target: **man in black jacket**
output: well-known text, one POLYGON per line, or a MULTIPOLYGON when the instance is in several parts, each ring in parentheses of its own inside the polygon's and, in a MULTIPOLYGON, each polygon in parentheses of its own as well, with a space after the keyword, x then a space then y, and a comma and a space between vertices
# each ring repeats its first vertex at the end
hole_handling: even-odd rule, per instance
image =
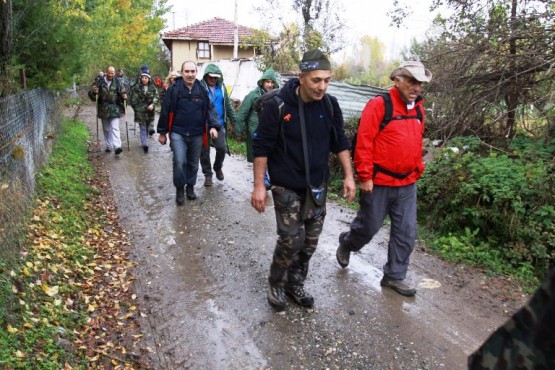
POLYGON ((274 98, 265 103, 259 115, 259 124, 253 142, 254 166, 254 187, 251 199, 252 206, 259 212, 264 212, 268 195, 264 183, 264 175, 267 166, 272 183, 271 189, 276 213, 278 236, 269 275, 268 302, 277 310, 284 310, 286 305, 285 294, 291 296, 300 305, 310 307, 314 302, 314 298, 303 289, 308 270, 309 262, 316 248, 326 213, 325 203, 319 206, 312 206, 310 187, 325 190, 329 175, 328 159, 330 151, 337 155, 344 173, 343 195, 350 201, 354 199, 355 187, 349 151, 349 143, 344 133, 344 124, 341 110, 335 97, 325 94, 331 78, 331 66, 329 61, 318 49, 304 53, 299 76, 288 81, 274 98), (301 131, 301 112, 303 112, 309 168, 306 168, 301 131), (307 170, 310 180, 307 184, 307 170))
POLYGON ((164 99, 158 123, 159 142, 163 145, 167 143, 167 135, 169 135, 171 148, 173 153, 173 182, 176 189, 176 203, 181 206, 184 202, 185 192, 189 200, 197 199, 194 190, 194 185, 196 184, 200 155, 203 143, 203 136, 207 135, 205 127, 207 123, 211 138, 216 139, 218 135, 219 124, 217 112, 206 91, 196 78, 197 70, 197 64, 191 61, 187 61, 182 64, 181 76, 176 78, 174 84, 169 87, 167 99, 164 99))

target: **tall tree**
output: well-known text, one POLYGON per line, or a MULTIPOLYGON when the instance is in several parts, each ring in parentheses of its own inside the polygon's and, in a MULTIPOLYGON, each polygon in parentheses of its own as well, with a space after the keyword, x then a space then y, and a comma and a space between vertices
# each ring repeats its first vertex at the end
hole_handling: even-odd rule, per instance
POLYGON ((323 49, 329 54, 337 52, 343 49, 344 45, 342 32, 344 27, 344 23, 341 17, 342 6, 339 0, 293 0, 293 9, 301 14, 303 22, 303 30, 302 32, 305 49, 310 49, 318 47, 323 49), (319 35, 320 41, 315 43, 315 31, 319 35))
POLYGON ((259 70, 263 71, 271 67, 278 72, 284 74, 294 74, 297 70, 300 59, 299 54, 300 47, 299 42, 300 31, 295 23, 288 25, 284 25, 278 37, 272 37, 268 32, 255 30, 252 37, 246 37, 241 42, 250 45, 254 45, 257 51, 258 55, 255 59, 259 70))
POLYGON ((156 60, 161 49, 159 34, 164 25, 162 17, 165 11, 166 0, 74 0, 54 1, 32 0, 4 0, 0 6, 0 72, 0 94, 11 93, 17 85, 13 83, 13 71, 17 69, 25 69, 28 87, 43 87, 55 89, 63 88, 71 84, 75 78, 86 79, 87 84, 92 72, 110 65, 139 68, 142 63, 156 60))
POLYGON ((4 0, 0 5, 0 96, 3 96, 11 90, 10 85, 11 80, 8 75, 8 62, 10 59, 12 51, 13 38, 12 17, 12 0, 4 0))
POLYGON ((82 1, 50 2, 45 3, 39 0, 22 0, 13 2, 13 12, 12 23, 14 30, 13 46, 9 62, 24 69, 27 76, 27 83, 30 88, 41 86, 59 89, 71 84, 74 74, 79 72, 82 65, 82 39, 77 31, 83 25, 86 15, 83 11, 82 1))
POLYGON ((345 45, 342 34, 345 26, 341 14, 343 10, 341 0, 266 0, 263 4, 255 8, 258 13, 265 17, 268 21, 269 26, 267 32, 272 33, 271 28, 276 28, 276 21, 281 32, 291 28, 291 18, 300 15, 296 27, 299 31, 299 42, 294 43, 298 46, 297 54, 302 54, 302 52, 309 49, 320 48, 329 55, 343 49, 345 45))
POLYGON ((89 65, 89 74, 108 65, 112 65, 122 67, 126 70, 138 71, 142 64, 152 64, 160 54, 161 47, 159 33, 164 27, 163 14, 168 10, 165 6, 166 0, 144 0, 140 1, 122 0, 88 0, 90 20, 85 39, 88 60, 95 61, 97 66, 89 65))
MULTIPOLYGON (((453 16, 447 19, 438 19, 435 24, 437 36, 413 47, 411 57, 418 57, 426 61, 435 74, 429 89, 436 107, 432 115, 432 125, 442 137, 472 133, 486 139, 511 138, 516 134, 517 126, 532 118, 541 123, 550 122, 549 117, 553 116, 554 96, 545 92, 553 91, 555 54, 555 5, 549 0, 446 0, 446 4, 453 10, 453 16)), ((530 131, 535 134, 540 133, 538 129, 530 131)))

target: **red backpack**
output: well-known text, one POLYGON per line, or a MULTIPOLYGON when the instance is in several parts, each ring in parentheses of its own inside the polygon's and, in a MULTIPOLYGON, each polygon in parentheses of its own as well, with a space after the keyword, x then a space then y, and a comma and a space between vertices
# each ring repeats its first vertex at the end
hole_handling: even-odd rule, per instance
POLYGON ((162 88, 163 86, 163 80, 159 77, 161 76, 156 75, 154 78, 154 85, 159 88, 162 88))

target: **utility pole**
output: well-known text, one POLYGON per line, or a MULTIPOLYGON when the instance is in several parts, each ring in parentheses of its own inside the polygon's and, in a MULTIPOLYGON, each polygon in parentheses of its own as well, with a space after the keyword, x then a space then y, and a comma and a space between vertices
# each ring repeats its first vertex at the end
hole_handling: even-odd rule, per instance
POLYGON ((234 45, 233 58, 236 59, 238 58, 238 9, 238 0, 235 0, 235 9, 234 20, 235 24, 234 37, 234 45))

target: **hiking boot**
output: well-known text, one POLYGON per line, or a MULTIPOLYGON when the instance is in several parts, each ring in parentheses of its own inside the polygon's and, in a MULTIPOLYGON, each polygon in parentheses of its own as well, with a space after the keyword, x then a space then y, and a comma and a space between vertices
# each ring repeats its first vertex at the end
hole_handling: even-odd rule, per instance
POLYGON ((383 287, 388 287, 394 290, 401 295, 408 297, 413 297, 416 293, 416 289, 412 287, 407 284, 402 280, 398 280, 389 278, 384 276, 379 284, 383 287))
POLYGON ((106 153, 109 153, 113 150, 111 148, 107 147, 105 150, 106 153))
POLYGON ((204 185, 205 187, 209 187, 213 185, 213 181, 211 176, 206 176, 208 177, 205 177, 204 185))
POLYGON ((267 298, 269 303, 272 307, 278 311, 283 311, 286 306, 286 300, 285 295, 284 288, 280 286, 272 286, 270 283, 267 292, 267 298))
POLYGON ((197 197, 194 191, 194 187, 192 186, 186 186, 186 193, 187 199, 192 200, 196 199, 197 197))
POLYGON ((149 128, 148 132, 149 136, 150 136, 154 135, 155 131, 153 128, 149 128))
POLYGON ((300 285, 293 286, 288 286, 284 291, 295 300, 299 305, 307 307, 312 307, 314 303, 314 298, 304 290, 304 287, 300 285))
POLYGON ((349 265, 350 255, 350 251, 348 247, 344 245, 342 241, 344 237, 346 234, 346 232, 344 232, 340 234, 339 241, 339 245, 336 252, 336 257, 339 264, 343 269, 349 265))
POLYGON ((149 149, 150 148, 146 145, 144 146, 143 147, 144 153, 148 153, 149 149))
POLYGON ((182 187, 180 188, 176 188, 176 203, 179 205, 183 205, 184 203, 184 199, 185 195, 184 188, 182 187))
POLYGON ((224 175, 221 169, 217 170, 215 170, 216 176, 216 177, 219 181, 223 181, 224 179, 224 175))
POLYGON ((121 147, 119 147, 115 149, 115 155, 119 155, 123 151, 121 147))

